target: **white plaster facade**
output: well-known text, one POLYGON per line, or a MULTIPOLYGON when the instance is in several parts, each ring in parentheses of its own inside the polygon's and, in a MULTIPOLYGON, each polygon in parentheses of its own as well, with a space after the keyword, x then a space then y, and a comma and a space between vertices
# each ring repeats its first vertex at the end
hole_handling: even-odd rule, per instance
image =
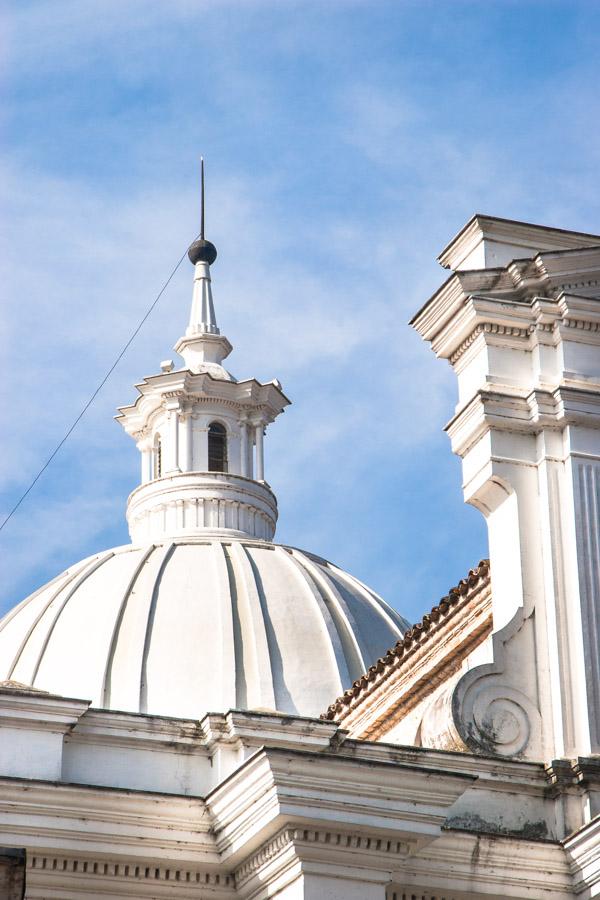
POLYGON ((487 659, 463 677, 452 694, 453 720, 464 744, 510 755, 521 754, 538 760, 600 752, 600 581, 598 493, 600 439, 600 237, 476 217, 443 252, 441 260, 457 269, 412 322, 438 355, 449 360, 457 374, 460 397, 455 415, 447 427, 453 449, 462 458, 464 495, 487 519, 492 567, 494 632, 487 659), (494 268, 477 268, 480 253, 500 263, 494 268))
POLYGON ((186 365, 177 372, 170 361, 139 386, 139 397, 118 417, 142 453, 142 484, 128 500, 132 545, 86 559, 37 592, 0 623, 0 784, 0 896, 7 898, 235 898, 263 900, 473 900, 504 898, 559 900, 600 897, 600 757, 598 749, 600 531, 597 483, 600 458, 600 237, 475 216, 439 257, 454 273, 414 319, 416 328, 457 371, 460 401, 447 431, 463 462, 465 497, 486 515, 490 532, 490 561, 483 561, 411 629, 365 586, 319 557, 272 544, 277 503, 264 478, 263 432, 288 403, 278 383, 237 382, 221 365, 231 347, 217 327, 207 261, 196 259, 191 324, 176 346, 186 365), (295 698, 286 708, 283 688, 295 698))

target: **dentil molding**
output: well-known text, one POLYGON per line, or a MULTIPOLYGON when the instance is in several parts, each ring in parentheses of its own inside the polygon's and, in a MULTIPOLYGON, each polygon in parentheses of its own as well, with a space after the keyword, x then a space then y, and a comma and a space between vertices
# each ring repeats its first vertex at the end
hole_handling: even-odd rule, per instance
POLYGON ((356 832, 339 831, 326 829, 320 830, 309 828, 291 826, 283 829, 263 845, 235 871, 235 884, 238 889, 279 856, 291 849, 302 858, 312 849, 325 849, 334 857, 339 853, 350 856, 363 855, 389 856, 395 860, 405 858, 410 854, 412 847, 408 842, 375 835, 356 832))

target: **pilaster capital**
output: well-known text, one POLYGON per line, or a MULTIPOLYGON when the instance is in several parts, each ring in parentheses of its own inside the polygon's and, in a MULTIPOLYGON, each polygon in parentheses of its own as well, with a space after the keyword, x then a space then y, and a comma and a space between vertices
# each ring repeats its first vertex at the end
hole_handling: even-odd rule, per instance
POLYGON ((185 397, 180 400, 179 408, 180 414, 181 419, 190 419, 193 417, 195 408, 195 402, 193 398, 185 397))
POLYGON ((147 424, 145 426, 132 434, 132 436, 136 442, 136 445, 140 448, 144 441, 148 440, 152 442, 153 435, 152 430, 147 424))
POLYGON ((163 396, 163 406, 166 411, 182 411, 185 399, 185 394, 180 391, 175 391, 171 392, 166 392, 163 396))
POLYGON ((145 434, 140 436, 136 443, 137 448, 141 452, 147 452, 153 448, 153 441, 151 435, 145 434))
POLYGON ((312 864, 317 866, 315 873, 327 879, 329 869, 336 882, 340 883, 340 867, 343 867, 343 880, 373 884, 387 885, 391 879, 390 871, 402 864, 413 848, 410 841, 394 839, 382 834, 297 825, 290 825, 273 836, 235 870, 234 877, 236 887, 247 892, 254 883, 258 885, 265 882, 281 884, 297 878, 297 868, 294 863, 300 864, 304 874, 312 870, 312 864))

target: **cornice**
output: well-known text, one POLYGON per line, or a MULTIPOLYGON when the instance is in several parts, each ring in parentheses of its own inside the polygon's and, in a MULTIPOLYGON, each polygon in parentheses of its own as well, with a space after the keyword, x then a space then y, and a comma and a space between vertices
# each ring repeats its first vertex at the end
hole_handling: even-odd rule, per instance
POLYGON ((574 329, 591 334, 600 333, 600 321, 591 321, 587 319, 566 318, 552 322, 539 321, 524 327, 503 325, 493 322, 479 322, 449 357, 449 362, 454 366, 481 334, 490 335, 495 335, 525 339, 529 338, 537 333, 558 333, 561 327, 567 329, 574 329))
POLYGON ((588 320, 565 318, 562 323, 567 329, 577 329, 592 333, 596 333, 600 331, 600 322, 590 321, 588 320))
POLYGON ((47 852, 27 854, 27 883, 38 888, 44 886, 53 891, 62 887, 70 892, 78 890, 84 896, 97 896, 97 892, 105 896, 112 896, 117 890, 128 896, 147 895, 148 885, 152 886, 152 896, 158 898, 168 897, 199 898, 203 889, 210 890, 211 896, 233 898, 235 894, 235 882, 232 874, 210 871, 175 863, 124 857, 84 855, 61 855, 51 850, 47 852))
MULTIPOLYGON (((429 342, 437 356, 456 361, 479 333, 502 335, 504 339, 526 339, 536 333, 551 330, 543 326, 571 319, 579 322, 581 330, 594 331, 582 323, 600 323, 600 246, 592 250, 566 252, 573 269, 571 274, 543 268, 545 263, 551 263, 548 254, 540 254, 533 260, 519 260, 502 269, 484 269, 473 272, 457 272, 447 280, 410 322, 423 338, 429 342), (587 272, 583 278, 576 264, 584 252, 594 256, 594 271, 587 272)), ((557 342, 561 336, 557 330, 557 342)))
POLYGON ((532 330, 531 326, 526 327, 508 326, 491 322, 484 322, 477 325, 473 330, 449 357, 449 361, 453 365, 460 359, 468 348, 472 345, 479 335, 484 334, 506 336, 520 339, 524 339, 528 338, 532 330))
POLYGON ((577 895, 585 896, 586 892, 600 884, 600 814, 562 842, 570 864, 570 869, 574 882, 574 889, 577 895))
POLYGON ((177 830, 189 833, 189 841, 195 846, 212 847, 211 830, 202 798, 188 795, 179 795, 98 785, 76 784, 21 778, 0 777, 0 809, 5 827, 8 820, 26 800, 29 817, 39 817, 40 825, 26 829, 39 837, 44 829, 41 825, 49 817, 53 820, 49 833, 59 831, 65 835, 70 834, 75 841, 79 840, 81 820, 86 820, 89 829, 87 841, 93 832, 93 822, 98 828, 98 836, 109 832, 112 825, 121 833, 123 839, 144 845, 150 833, 155 832, 158 843, 169 834, 168 843, 177 844, 177 830))
MULTIPOLYGON (((442 768, 449 772, 454 771, 472 776, 477 779, 476 789, 493 781, 499 790, 517 790, 521 794, 530 794, 537 797, 545 796, 548 786, 548 778, 542 763, 512 758, 502 758, 495 755, 489 755, 429 747, 404 746, 394 742, 387 742, 383 739, 369 740, 344 737, 340 742, 340 747, 336 752, 342 755, 346 753, 351 756, 359 755, 363 760, 374 759, 398 763, 417 764, 426 769, 442 768)), ((343 736, 348 733, 341 731, 343 736)))
POLYGON ((476 213, 460 230, 442 250, 438 256, 437 259, 441 266, 447 269, 456 269, 472 248, 474 240, 481 235, 481 230, 480 221, 483 218, 476 213))
POLYGON ((283 853, 291 846, 293 839, 294 829, 289 828, 285 828, 268 841, 263 844, 257 851, 246 860, 236 869, 234 875, 237 889, 242 887, 268 864, 283 853))
POLYGON ((212 818, 217 850, 230 866, 240 863, 260 835, 278 832, 285 822, 308 819, 329 829, 333 823, 361 822, 361 829, 395 836, 399 840, 410 841, 414 836, 423 841, 434 839, 447 815, 447 810, 475 780, 471 774, 427 768, 422 765, 370 759, 350 758, 344 754, 272 748, 268 747, 259 751, 207 795, 206 802, 212 818))
MULTIPOLYGON (((286 715, 285 720, 271 713, 239 710, 231 710, 225 714, 209 714, 200 721, 206 745, 211 753, 224 744, 258 748, 272 744, 279 747, 292 747, 302 749, 327 749, 338 731, 337 725, 315 718, 286 715)), ((247 547, 249 542, 243 541, 247 547)))
POLYGON ((146 716, 134 714, 126 715, 111 711, 90 709, 81 718, 70 733, 65 739, 65 743, 78 744, 102 745, 112 747, 155 750, 176 754, 193 751, 194 755, 208 757, 208 751, 204 744, 204 733, 199 723, 185 720, 146 716))
POLYGON ((478 324, 473 330, 459 345, 455 351, 450 355, 449 360, 450 364, 454 366, 458 361, 473 344, 477 339, 485 330, 485 324, 478 324))
POLYGON ((289 851, 293 850, 295 856, 303 860, 315 855, 321 856, 320 850, 326 854, 328 862, 333 863, 345 862, 358 864, 358 856, 363 864, 366 857, 372 856, 374 860, 389 857, 388 866, 397 866, 414 850, 414 842, 405 841, 374 833, 324 828, 319 830, 293 825, 284 828, 264 844, 235 870, 235 882, 238 889, 243 888, 245 884, 289 851))
MULTIPOLYGON (((488 432, 507 432, 534 435, 546 429, 559 431, 570 425, 582 425, 595 429, 600 429, 600 396, 597 382, 586 383, 575 379, 570 380, 554 388, 540 387, 533 388, 527 394, 512 392, 506 386, 490 384, 476 392, 466 404, 459 410, 445 427, 452 443, 453 452, 462 457, 488 432)), ((536 458, 530 458, 529 464, 536 465, 536 458)))
POLYGON ((15 688, 15 682, 6 682, 4 685, 0 684, 0 725, 18 729, 65 733, 74 726, 90 706, 90 701, 78 699, 61 697, 21 685, 15 688))
POLYGON ((186 472, 171 473, 140 485, 133 490, 128 498, 128 506, 134 504, 140 498, 159 496, 163 493, 175 492, 188 485, 190 489, 215 490, 221 487, 225 489, 230 486, 238 492, 239 496, 229 498, 216 496, 208 499, 231 500, 240 501, 240 498, 248 498, 248 506, 254 508, 259 498, 273 515, 277 516, 277 501, 269 485, 265 482, 259 482, 249 477, 230 473, 190 471, 186 472))
POLYGON ((481 333, 492 339, 498 335, 502 336, 502 343, 513 340, 520 346, 523 340, 528 337, 531 324, 535 322, 534 301, 525 303, 513 298, 503 298, 486 296, 478 293, 467 294, 455 311, 428 339, 435 354, 440 358, 450 359, 460 346, 467 341, 479 326, 483 326, 481 333))
POLYGON ((242 411, 255 408, 268 409, 272 420, 284 410, 291 402, 283 392, 278 383, 272 382, 261 383, 256 379, 248 379, 241 381, 231 381, 215 378, 209 373, 194 374, 187 369, 151 376, 135 385, 138 395, 132 404, 118 407, 118 414, 115 418, 128 430, 135 432, 140 430, 139 419, 147 418, 167 400, 178 400, 182 403, 191 402, 195 404, 206 403, 220 403, 242 411))
POLYGON ((460 896, 466 882, 478 894, 488 897, 547 897, 551 900, 561 900, 572 895, 573 886, 567 856, 559 842, 532 840, 497 834, 479 833, 475 827, 472 832, 445 830, 435 844, 435 852, 420 853, 410 857, 410 871, 407 867, 401 874, 402 884, 408 888, 409 897, 411 885, 426 885, 433 896, 451 896, 456 891, 460 896))
POLYGON ((522 258, 527 256, 527 249, 531 250, 531 256, 535 255, 536 251, 560 253, 579 250, 589 247, 594 247, 600 243, 600 237, 596 235, 484 215, 476 213, 451 240, 439 254, 438 260, 444 268, 458 268, 469 253, 485 240, 495 243, 523 246, 522 258))

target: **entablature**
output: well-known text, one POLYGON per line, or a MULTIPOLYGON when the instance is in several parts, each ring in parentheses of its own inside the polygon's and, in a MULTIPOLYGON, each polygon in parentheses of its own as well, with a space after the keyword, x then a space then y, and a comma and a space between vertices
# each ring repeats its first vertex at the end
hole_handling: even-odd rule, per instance
POLYGON ((260 411, 266 423, 272 422, 290 403, 277 381, 262 383, 254 379, 239 381, 229 381, 215 378, 207 372, 195 374, 186 369, 148 377, 136 386, 139 394, 133 404, 119 408, 117 419, 129 434, 134 435, 141 433, 156 412, 162 410, 169 401, 175 402, 176 408, 188 414, 193 412, 196 405, 212 403, 222 404, 243 414, 250 415, 260 411))
POLYGON ((600 295, 600 246, 550 253, 540 253, 532 258, 514 260, 502 269, 485 269, 455 273, 438 289, 410 322, 425 340, 429 340, 436 355, 451 359, 461 344, 468 340, 477 327, 492 325, 525 329, 524 337, 536 330, 539 325, 547 324, 546 316, 555 321, 573 318, 574 306, 583 313, 583 321, 596 322, 600 313, 598 302, 600 295), (573 298, 572 304, 565 304, 564 299, 567 295, 573 298), (559 304, 554 315, 550 311, 555 304, 559 304))
POLYGON ((580 383, 576 385, 563 385, 552 390, 536 389, 528 393, 510 392, 501 388, 479 390, 456 414, 445 427, 452 443, 453 452, 463 457, 477 441, 490 431, 534 436, 545 430, 563 431, 569 426, 582 426, 593 429, 600 429, 600 397, 597 389, 580 383))

